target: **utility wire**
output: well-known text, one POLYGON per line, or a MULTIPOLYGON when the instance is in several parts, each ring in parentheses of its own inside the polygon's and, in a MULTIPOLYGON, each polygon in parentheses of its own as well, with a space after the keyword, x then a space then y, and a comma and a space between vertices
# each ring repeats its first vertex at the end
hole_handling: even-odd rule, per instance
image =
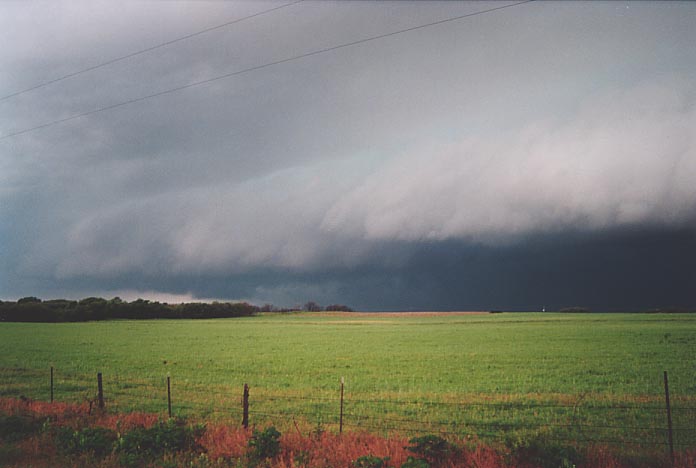
POLYGON ((183 36, 143 49, 92 66, 40 83, 28 88, 0 97, 0 102, 19 95, 65 80, 69 78, 113 64, 169 45, 188 39, 250 19, 302 2, 303 0, 296 0, 296 1, 272 8, 247 16, 230 21, 214 26, 183 36))
POLYGON ((308 57, 314 56, 349 47, 409 32, 464 19, 532 2, 536 0, 524 0, 524 1, 445 19, 412 27, 370 37, 309 52, 251 67, 221 75, 211 78, 168 89, 92 110, 49 122, 36 126, 0 136, 0 140, 16 136, 86 116, 125 106, 131 104, 205 84, 293 61, 308 57))

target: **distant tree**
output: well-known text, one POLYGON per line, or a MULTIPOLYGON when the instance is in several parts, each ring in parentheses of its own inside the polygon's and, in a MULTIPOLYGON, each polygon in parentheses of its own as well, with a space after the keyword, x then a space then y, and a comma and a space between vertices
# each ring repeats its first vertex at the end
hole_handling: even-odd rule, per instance
POLYGON ((42 303, 54 309, 67 309, 74 308, 78 305, 77 301, 62 299, 55 299, 51 300, 47 300, 42 303))
POLYGON ((351 312, 354 310, 353 309, 345 305, 339 304, 330 304, 332 305, 327 305, 325 308, 326 311, 336 311, 347 312, 351 312))
POLYGON ((17 304, 40 303, 42 302, 42 300, 38 298, 33 296, 28 296, 30 297, 26 297, 20 298, 17 302, 17 304))
POLYGON ((313 301, 309 301, 304 305, 304 309, 305 311, 316 312, 321 311, 323 310, 321 306, 320 305, 313 301))
POLYGON ((82 299, 79 301, 79 305, 86 306, 99 305, 99 306, 107 304, 107 300, 103 298, 99 297, 89 297, 82 299))
POLYGON ((590 312, 589 308, 573 306, 575 307, 568 307, 560 309, 559 312, 566 313, 585 313, 590 312))

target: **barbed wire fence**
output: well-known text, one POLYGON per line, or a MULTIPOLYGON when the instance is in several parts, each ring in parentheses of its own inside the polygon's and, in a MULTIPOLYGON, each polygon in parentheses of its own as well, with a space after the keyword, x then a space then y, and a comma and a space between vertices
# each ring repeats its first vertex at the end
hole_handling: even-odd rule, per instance
POLYGON ((434 434, 472 440, 499 441, 509 444, 535 437, 554 443, 578 445, 613 445, 636 453, 665 451, 673 457, 676 451, 696 449, 696 400, 691 396, 670 395, 666 371, 664 375, 665 394, 663 402, 659 396, 644 398, 645 402, 627 401, 600 401, 582 394, 573 401, 558 401, 519 397, 503 401, 448 401, 420 398, 393 399, 346 393, 342 378, 336 391, 305 395, 290 391, 283 392, 254 387, 199 383, 186 380, 176 381, 168 375, 136 380, 118 375, 86 374, 62 374, 50 367, 50 381, 44 388, 33 388, 22 379, 28 372, 34 379, 42 373, 25 369, 1 369, 0 397, 29 398, 54 401, 89 402, 90 409, 100 407, 117 412, 142 411, 221 421, 246 427, 260 427, 271 425, 315 432, 330 431, 364 431, 386 435, 395 434, 411 436, 434 434))

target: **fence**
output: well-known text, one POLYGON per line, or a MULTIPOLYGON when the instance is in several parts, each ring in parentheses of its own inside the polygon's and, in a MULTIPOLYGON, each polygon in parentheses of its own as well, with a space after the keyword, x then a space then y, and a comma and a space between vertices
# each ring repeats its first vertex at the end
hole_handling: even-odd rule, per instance
POLYGON ((414 397, 398 399, 346 393, 343 378, 334 392, 323 391, 311 396, 290 390, 273 392, 247 385, 228 386, 176 381, 169 376, 148 381, 124 379, 117 375, 61 375, 51 368, 46 374, 46 385, 41 389, 24 384, 20 376, 29 371, 22 369, 2 369, 4 385, 0 389, 0 396, 19 396, 28 393, 32 398, 68 401, 88 400, 91 408, 105 408, 116 411, 143 411, 226 420, 248 427, 270 425, 341 432, 345 430, 418 435, 429 433, 512 443, 536 437, 549 441, 572 445, 615 445, 628 452, 665 451, 669 453, 696 448, 696 398, 670 395, 668 376, 664 373, 664 396, 642 397, 646 401, 601 399, 580 396, 572 400, 531 398, 523 395, 518 397, 489 395, 490 402, 465 398, 460 401, 414 397))

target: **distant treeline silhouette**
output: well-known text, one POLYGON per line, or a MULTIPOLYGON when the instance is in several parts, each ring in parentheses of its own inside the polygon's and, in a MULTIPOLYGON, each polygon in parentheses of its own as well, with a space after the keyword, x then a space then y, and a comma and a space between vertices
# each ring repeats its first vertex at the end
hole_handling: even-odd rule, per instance
MULTIPOLYGON (((54 299, 44 301, 36 297, 25 297, 15 301, 0 301, 0 321, 13 322, 77 322, 119 319, 203 319, 241 317, 251 316, 260 312, 288 312, 302 310, 298 308, 291 309, 279 308, 268 304, 262 307, 243 302, 234 303, 226 302, 169 304, 140 299, 130 302, 125 301, 117 297, 109 300, 97 297, 91 297, 79 300, 54 299)), ((351 310, 347 306, 333 305, 321 310, 351 310)))
POLYGON ((246 303, 195 303, 169 304, 140 299, 130 302, 124 301, 117 297, 109 300, 96 297, 85 298, 78 301, 61 299, 43 301, 35 297, 26 297, 14 302, 0 302, 0 320, 4 321, 27 322, 78 322, 116 319, 201 318, 220 318, 250 316, 259 311, 259 307, 246 303))

